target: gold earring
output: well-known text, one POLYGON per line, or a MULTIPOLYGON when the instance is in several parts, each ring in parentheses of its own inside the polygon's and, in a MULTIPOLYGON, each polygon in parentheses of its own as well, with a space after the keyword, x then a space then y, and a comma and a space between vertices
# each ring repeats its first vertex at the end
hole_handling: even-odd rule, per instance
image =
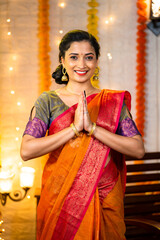
POLYGON ((100 68, 96 67, 95 71, 94 75, 95 74, 93 78, 93 80, 94 80, 98 81, 99 79, 98 75, 99 77, 99 69, 100 68))
POLYGON ((68 81, 68 79, 66 75, 66 70, 62 65, 62 71, 63 75, 61 79, 63 82, 68 81))

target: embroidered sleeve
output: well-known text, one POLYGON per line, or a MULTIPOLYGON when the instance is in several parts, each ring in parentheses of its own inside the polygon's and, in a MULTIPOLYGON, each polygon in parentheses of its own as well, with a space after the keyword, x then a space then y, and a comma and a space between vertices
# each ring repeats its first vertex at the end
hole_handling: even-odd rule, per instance
POLYGON ((26 126, 26 128, 23 135, 27 134, 32 136, 38 138, 45 136, 47 130, 49 125, 50 117, 50 109, 49 100, 47 92, 43 92, 45 93, 42 93, 35 103, 34 107, 32 108, 29 121, 26 126), (34 109, 35 111, 35 115, 33 118, 32 113, 34 109))
POLYGON ((47 129, 47 125, 41 120, 35 117, 34 116, 33 120, 29 120, 29 121, 26 126, 26 128, 23 135, 27 134, 32 136, 36 138, 44 137, 46 133, 47 129))
POLYGON ((116 133, 120 135, 128 137, 132 137, 136 135, 141 135, 138 130, 135 123, 134 122, 130 113, 125 104, 124 103, 121 111, 121 114, 119 123, 116 133))

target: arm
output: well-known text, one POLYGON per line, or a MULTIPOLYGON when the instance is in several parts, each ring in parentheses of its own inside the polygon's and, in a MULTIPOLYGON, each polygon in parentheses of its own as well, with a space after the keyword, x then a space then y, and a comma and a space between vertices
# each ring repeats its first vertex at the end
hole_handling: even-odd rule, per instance
POLYGON ((75 134, 71 128, 72 127, 68 127, 57 133, 49 136, 38 138, 28 135, 24 135, 22 140, 20 153, 22 158, 24 161, 32 159, 38 157, 42 156, 51 152, 52 151, 53 151, 59 147, 64 144, 72 138, 73 138, 75 134))
MULTIPOLYGON (((22 158, 24 161, 39 157, 49 153, 60 147, 60 146, 64 144, 74 137, 75 134, 71 127, 68 127, 59 132, 49 136, 41 137, 39 136, 45 136, 39 132, 45 132, 38 129, 37 130, 40 135, 37 137, 32 136, 32 133, 28 133, 24 135, 22 140, 20 153, 22 158)), ((82 99, 80 99, 80 103, 77 108, 75 113, 75 117, 74 122, 77 127, 78 131, 82 131, 83 129, 83 110, 82 99)), ((44 110, 43 115, 46 115, 44 110)), ((47 108, 45 105, 44 109, 47 108)), ((45 130, 45 126, 44 124, 44 128, 45 130)))
POLYGON ((96 128, 94 132, 94 135, 95 137, 106 145, 115 150, 123 154, 128 155, 134 157, 141 158, 143 157, 145 152, 144 147, 144 145, 142 139, 140 135, 136 135, 132 137, 127 137, 112 133, 98 126, 96 126, 96 128))

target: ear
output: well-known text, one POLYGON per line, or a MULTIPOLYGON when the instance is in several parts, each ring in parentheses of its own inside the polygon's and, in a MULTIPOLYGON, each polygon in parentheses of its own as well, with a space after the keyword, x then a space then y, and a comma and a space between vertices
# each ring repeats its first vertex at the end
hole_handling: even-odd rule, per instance
POLYGON ((64 63, 65 61, 63 57, 61 57, 61 62, 64 67, 64 63))

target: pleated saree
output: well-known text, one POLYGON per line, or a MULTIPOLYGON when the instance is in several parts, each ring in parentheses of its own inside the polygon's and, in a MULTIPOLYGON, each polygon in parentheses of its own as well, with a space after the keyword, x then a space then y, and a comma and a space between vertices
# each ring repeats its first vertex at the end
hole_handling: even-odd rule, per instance
MULTIPOLYGON (((112 240, 125 239, 125 228, 123 212, 123 201, 125 185, 125 165, 122 156, 116 153, 92 136, 88 136, 84 131, 79 137, 72 139, 63 146, 51 153, 44 169, 42 181, 42 190, 39 204, 37 210, 37 240, 112 240), (108 156, 111 156, 107 166, 106 163, 108 156)), ((87 98, 89 114, 92 122, 96 122, 96 124, 114 133, 116 132, 118 125, 122 107, 124 100, 130 110, 130 93, 122 91, 115 91, 103 90, 98 94, 93 94, 87 98)), ((49 128, 49 135, 56 133, 69 126, 74 120, 74 115, 77 105, 74 105, 55 118, 49 128)))

